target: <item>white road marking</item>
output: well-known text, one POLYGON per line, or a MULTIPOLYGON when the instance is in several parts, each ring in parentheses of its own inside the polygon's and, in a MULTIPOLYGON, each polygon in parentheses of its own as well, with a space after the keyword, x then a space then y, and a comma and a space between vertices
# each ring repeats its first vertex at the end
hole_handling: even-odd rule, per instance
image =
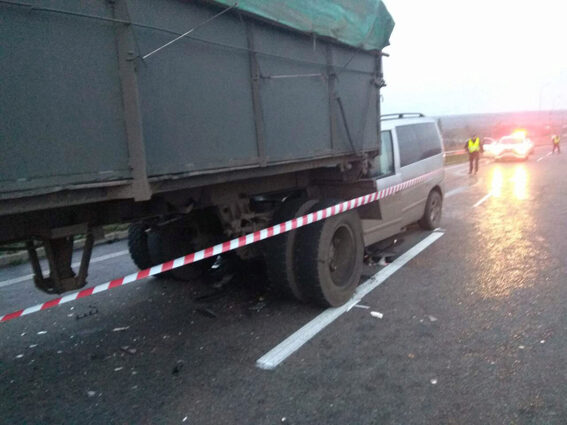
POLYGON ((479 206, 487 200, 492 196, 492 192, 490 192, 487 194, 477 202, 473 205, 473 208, 475 208, 479 206))
MULTIPOLYGON (((128 254, 129 250, 123 250, 113 253, 104 255, 91 259, 90 263, 96 263, 108 260, 109 259, 128 254)), ((33 274, 26 275, 0 282, 0 288, 6 287, 14 284, 26 281, 33 279, 33 274)), ((72 267, 76 267, 80 266, 80 261, 72 263, 72 267)))
POLYGON ((256 366, 262 369, 270 370, 275 368, 315 336, 323 329, 360 302, 364 296, 368 294, 406 264, 438 239, 443 236, 443 232, 435 231, 399 257, 393 262, 382 269, 371 278, 358 287, 352 299, 341 307, 335 308, 329 308, 295 332, 267 353, 257 360, 256 366))
POLYGON ((536 162, 539 162, 547 157, 551 155, 552 152, 548 152, 547 154, 537 159, 536 162))

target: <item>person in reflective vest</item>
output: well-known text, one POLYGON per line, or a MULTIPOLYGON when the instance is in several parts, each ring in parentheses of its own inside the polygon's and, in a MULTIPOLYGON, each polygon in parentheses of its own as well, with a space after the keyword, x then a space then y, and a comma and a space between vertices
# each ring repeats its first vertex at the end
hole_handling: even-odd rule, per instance
POLYGON ((465 142, 465 150, 468 154, 469 158, 469 175, 473 173, 473 167, 475 175, 478 171, 479 161, 480 155, 483 151, 483 147, 480 141, 480 138, 475 135, 465 142))
POLYGON ((557 149, 559 155, 560 153, 560 138, 559 136, 554 134, 551 138, 552 140, 553 148, 552 153, 554 153, 557 149))

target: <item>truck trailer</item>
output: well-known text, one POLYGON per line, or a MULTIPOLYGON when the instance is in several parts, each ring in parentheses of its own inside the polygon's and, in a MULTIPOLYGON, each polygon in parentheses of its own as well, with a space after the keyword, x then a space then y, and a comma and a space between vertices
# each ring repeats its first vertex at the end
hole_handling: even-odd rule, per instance
MULTIPOLYGON (((394 23, 381 0, 264 1, 146 0, 93 0, 85 3, 69 0, 0 1, 2 64, 0 71, 0 243, 26 242, 37 288, 50 293, 61 293, 85 286, 92 245, 106 224, 129 223, 129 249, 135 264, 143 269, 220 242, 238 237, 379 189, 381 136, 380 113, 380 90, 384 85, 382 60, 394 23), (73 245, 79 235, 86 239, 79 271, 71 268, 73 245), (44 276, 36 251, 42 244, 49 263, 49 276, 44 276)), ((387 209, 379 201, 235 251, 242 258, 265 257, 271 286, 298 299, 336 307, 350 298, 360 279, 364 247, 385 237, 382 232, 365 233, 364 221, 381 222, 387 209)), ((193 280, 214 258, 169 271, 171 277, 193 280)))

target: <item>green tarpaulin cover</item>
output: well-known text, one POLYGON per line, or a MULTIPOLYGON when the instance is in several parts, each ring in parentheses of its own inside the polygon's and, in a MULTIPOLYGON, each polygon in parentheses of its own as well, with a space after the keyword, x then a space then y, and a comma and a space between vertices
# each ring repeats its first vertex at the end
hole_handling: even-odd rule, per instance
POLYGON ((367 50, 381 49, 389 44, 389 38, 394 26, 394 21, 381 0, 215 0, 215 1, 231 7, 237 1, 237 8, 241 10, 301 31, 316 34, 320 36, 329 37, 346 44, 367 50))

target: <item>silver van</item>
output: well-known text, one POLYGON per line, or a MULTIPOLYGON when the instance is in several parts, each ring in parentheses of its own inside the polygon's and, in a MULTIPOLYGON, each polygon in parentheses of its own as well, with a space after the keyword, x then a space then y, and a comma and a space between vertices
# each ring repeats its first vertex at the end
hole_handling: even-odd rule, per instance
MULTIPOLYGON (((391 116, 381 116, 381 154, 373 159, 368 177, 345 185, 342 196, 333 185, 334 197, 323 193, 324 200, 315 204, 298 198, 294 201, 299 207, 294 210, 294 218, 308 210, 317 211, 335 204, 337 199, 350 199, 356 190, 361 195, 379 191, 379 200, 300 229, 296 236, 292 231, 279 239, 275 238, 265 251, 270 279, 279 288, 284 288, 300 300, 314 302, 325 307, 342 305, 350 299, 360 281, 362 271, 364 247, 383 241, 403 231, 406 226, 417 222, 424 229, 433 230, 440 225, 444 190, 444 165, 442 140, 435 120, 419 114, 398 114, 391 116)), ((276 223, 283 217, 276 217, 276 223)))
POLYGON ((416 179, 419 181, 379 201, 380 219, 362 217, 365 246, 381 241, 401 232, 408 225, 417 222, 422 228, 430 230, 438 228, 441 218, 444 189, 444 172, 443 145, 441 135, 435 119, 419 114, 391 114, 381 116, 381 155, 374 159, 372 177, 376 179, 377 191, 416 179))

